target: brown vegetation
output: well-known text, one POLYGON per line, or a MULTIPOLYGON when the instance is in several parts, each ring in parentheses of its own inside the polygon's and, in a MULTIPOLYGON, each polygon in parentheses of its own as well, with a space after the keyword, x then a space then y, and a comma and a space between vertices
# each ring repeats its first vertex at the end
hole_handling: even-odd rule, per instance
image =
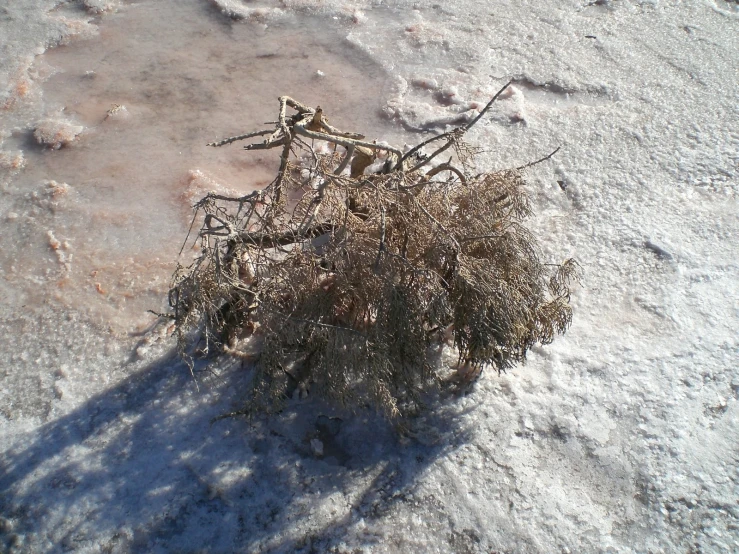
POLYGON ((244 147, 248 150, 281 148, 281 164, 275 180, 264 189, 239 198, 209 194, 194 206, 202 222, 198 237, 202 254, 188 267, 178 266, 169 295, 181 353, 191 365, 194 343, 200 351, 253 359, 254 379, 246 410, 269 409, 300 388, 355 406, 369 401, 392 418, 406 416, 420 407, 424 389, 441 381, 439 369, 429 360, 429 346, 448 335, 466 372, 488 365, 501 371, 523 360, 532 345, 550 343, 571 321, 568 285, 577 267, 571 259, 560 265, 541 263, 535 239, 522 224, 531 211, 520 168, 501 172, 474 174, 472 164, 476 151, 463 141, 465 132, 482 118, 505 86, 472 123, 432 138, 407 152, 365 141, 362 136, 332 128, 321 111, 282 96, 276 129, 255 132, 211 144, 220 146, 248 138, 265 136, 266 140, 244 147), (327 143, 334 149, 321 154, 316 144, 327 143), (439 145, 431 154, 424 156, 422 148, 439 145), (451 153, 449 161, 439 164, 438 156, 451 153))

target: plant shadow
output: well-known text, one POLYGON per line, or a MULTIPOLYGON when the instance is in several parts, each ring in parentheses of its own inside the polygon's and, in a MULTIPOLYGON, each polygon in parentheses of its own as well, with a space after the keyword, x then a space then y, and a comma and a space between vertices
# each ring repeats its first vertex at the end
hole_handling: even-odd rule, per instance
MULTIPOLYGON (((201 374, 199 391, 187 368, 169 354, 63 416, 15 438, 0 454, 0 549, 41 552, 89 551, 94 552, 324 552, 337 547, 347 533, 357 534, 357 526, 388 515, 398 504, 411 501, 420 476, 431 463, 469 439, 451 402, 438 401, 416 424, 421 430, 414 440, 403 440, 388 421, 368 410, 342 411, 314 399, 291 401, 285 410, 268 418, 212 420, 238 404, 251 376, 249 369, 233 364, 201 374)), ((369 548, 381 538, 362 534, 361 544, 369 548)))

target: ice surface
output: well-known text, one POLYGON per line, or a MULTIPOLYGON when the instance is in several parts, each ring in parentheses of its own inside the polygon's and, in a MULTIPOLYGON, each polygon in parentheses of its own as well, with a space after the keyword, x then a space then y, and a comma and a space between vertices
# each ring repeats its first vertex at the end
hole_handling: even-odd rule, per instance
POLYGON ((21 552, 728 552, 739 552, 739 241, 739 142, 736 85, 739 72, 739 13, 734 2, 711 0, 689 4, 659 1, 549 2, 458 0, 448 3, 291 0, 91 1, 26 0, 0 6, 0 235, 0 335, 0 549, 21 552), (189 222, 188 206, 206 189, 247 191, 271 179, 274 157, 247 155, 238 148, 207 149, 204 143, 255 128, 274 117, 276 96, 287 93, 326 110, 336 125, 397 142, 413 142, 470 116, 510 77, 514 86, 470 137, 487 150, 482 169, 518 166, 562 146, 552 162, 530 169, 531 192, 537 214, 532 226, 553 262, 575 255, 586 274, 574 297, 574 325, 567 335, 533 353, 527 365, 501 377, 485 374, 469 395, 445 400, 402 441, 376 415, 339 413, 307 397, 270 421, 210 420, 235 405, 248 370, 237 365, 198 369, 199 388, 172 355, 168 330, 144 310, 161 309, 174 259, 189 222), (83 128, 75 140, 57 150, 38 144, 33 132, 47 119, 83 128))

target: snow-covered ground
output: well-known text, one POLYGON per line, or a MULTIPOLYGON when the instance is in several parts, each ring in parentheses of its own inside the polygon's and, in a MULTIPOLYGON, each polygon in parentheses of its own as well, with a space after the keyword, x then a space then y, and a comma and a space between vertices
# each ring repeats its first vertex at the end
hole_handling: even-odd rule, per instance
POLYGON ((0 5, 0 525, 0 552, 404 552, 433 553, 738 552, 739 540, 739 4, 722 0, 600 0, 596 1, 456 0, 449 2, 361 0, 16 0, 0 5), (173 354, 171 338, 146 309, 164 310, 169 277, 190 220, 189 204, 213 187, 242 191, 266 184, 274 169, 274 158, 203 146, 214 139, 250 130, 274 118, 277 96, 284 93, 324 109, 338 126, 397 142, 418 142, 475 102, 484 102, 510 77, 515 86, 469 138, 486 149, 482 169, 516 167, 563 146, 553 160, 530 169, 528 178, 537 216, 530 224, 552 262, 575 256, 585 273, 573 297, 574 323, 568 333, 507 375, 485 374, 467 396, 445 399, 416 426, 417 438, 402 441, 376 414, 345 414, 308 397, 270 420, 212 419, 237 405, 249 369, 222 364, 198 375, 199 388, 173 354), (317 458, 310 439, 320 439, 325 455, 317 458))

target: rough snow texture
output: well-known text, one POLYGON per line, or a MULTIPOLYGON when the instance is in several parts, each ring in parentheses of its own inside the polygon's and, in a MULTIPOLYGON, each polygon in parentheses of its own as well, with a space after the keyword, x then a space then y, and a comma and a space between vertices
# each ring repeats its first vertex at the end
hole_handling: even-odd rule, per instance
MULTIPOLYGON (((415 437, 403 443, 376 415, 336 413, 308 396, 271 421, 209 420, 231 408, 249 371, 236 365, 198 374, 200 389, 171 355, 166 325, 150 328, 122 314, 140 294, 162 294, 151 282, 89 279, 104 289, 81 304, 69 303, 84 276, 63 282, 60 252, 84 258, 90 246, 63 213, 89 198, 83 166, 75 180, 52 173, 32 178, 42 156, 83 155, 74 148, 37 153, 23 137, 43 116, 44 49, 89 31, 86 7, 36 0, 2 6, 0 75, 3 109, 0 222, 5 251, 0 282, 0 351, 0 550, 23 552, 545 552, 735 552, 739 550, 739 217, 739 144, 736 76, 739 72, 739 7, 727 1, 516 2, 468 0, 441 3, 348 1, 216 2, 286 12, 282 25, 303 25, 313 10, 312 29, 343 33, 342 53, 384 67, 383 111, 411 143, 476 109, 509 77, 515 87, 471 138, 487 150, 486 167, 517 166, 563 146, 553 162, 530 170, 531 191, 538 216, 533 226, 551 260, 577 256, 586 274, 574 297, 574 325, 566 336, 533 354, 527 365, 501 377, 487 373, 466 397, 440 399, 437 410, 415 426, 415 437), (13 259, 46 247, 48 260, 22 281, 13 277, 24 269, 13 259), (123 290, 130 303, 93 311, 123 290), (55 197, 51 180, 72 185, 55 197), (37 188, 19 190, 26 177, 37 188)), ((213 128, 190 109, 192 142, 213 140, 213 128)), ((177 248, 168 244, 153 275, 163 278, 177 248)), ((149 4, 140 1, 104 18, 131 17, 149 4)), ((209 5, 199 16, 218 26, 228 19, 209 5)), ((113 250, 132 246, 113 233, 98 237, 113 250)), ((116 265, 116 274, 152 272, 135 262, 116 265)), ((171 18, 186 9, 192 2, 171 2, 171 18)), ((267 41, 272 30, 244 20, 267 41)), ((136 230, 146 233, 146 221, 136 220, 136 230)))

